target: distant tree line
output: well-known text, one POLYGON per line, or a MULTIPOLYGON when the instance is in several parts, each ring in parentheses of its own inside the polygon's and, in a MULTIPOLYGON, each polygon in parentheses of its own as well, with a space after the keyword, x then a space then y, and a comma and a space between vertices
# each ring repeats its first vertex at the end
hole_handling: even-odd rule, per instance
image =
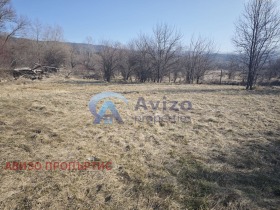
POLYGON ((151 35, 142 34, 125 45, 107 40, 94 47, 92 37, 87 37, 83 45, 64 42, 63 29, 59 26, 46 26, 37 21, 29 21, 25 18, 19 17, 10 5, 10 0, 0 0, 0 68, 11 69, 24 66, 31 67, 41 65, 66 69, 66 75, 84 73, 86 78, 103 79, 109 83, 114 79, 120 79, 126 82, 152 82, 159 83, 165 81, 169 82, 201 83, 208 73, 214 70, 218 73, 218 81, 221 85, 226 75, 230 81, 237 77, 241 78, 247 89, 252 89, 254 84, 259 81, 269 80, 280 77, 280 64, 279 49, 280 19, 273 1, 267 0, 252 0, 247 3, 244 13, 236 26, 236 31, 233 41, 239 54, 232 55, 227 61, 219 62, 216 58, 217 51, 214 42, 202 37, 192 37, 187 47, 182 44, 182 35, 173 27, 166 24, 159 24, 154 27, 151 35))

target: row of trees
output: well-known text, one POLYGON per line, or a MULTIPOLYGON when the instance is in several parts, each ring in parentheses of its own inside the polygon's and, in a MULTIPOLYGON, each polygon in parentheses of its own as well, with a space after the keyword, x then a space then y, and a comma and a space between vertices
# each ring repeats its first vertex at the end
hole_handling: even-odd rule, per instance
POLYGON ((109 82, 116 76, 122 76, 123 80, 127 81, 133 78, 141 82, 161 82, 165 79, 172 81, 183 80, 187 83, 200 83, 208 70, 221 69, 220 83, 225 72, 232 79, 237 72, 242 75, 247 89, 251 89, 258 79, 279 77, 279 67, 280 59, 276 58, 276 53, 279 48, 280 26, 280 17, 275 8, 275 3, 271 0, 252 0, 247 3, 244 13, 236 26, 236 33, 233 42, 239 52, 226 62, 220 63, 215 59, 216 51, 213 41, 200 37, 193 37, 188 46, 182 46, 182 35, 173 27, 163 24, 155 25, 152 35, 142 34, 125 46, 117 42, 104 41, 97 47, 93 45, 92 38, 88 37, 84 45, 64 43, 63 30, 60 26, 44 26, 38 21, 28 22, 26 18, 18 17, 15 12, 10 6, 9 0, 0 0, 0 42, 1 46, 0 59, 2 67, 13 69, 18 66, 24 66, 45 65, 69 69, 68 74, 82 70, 86 70, 92 74, 99 75, 109 82), (25 39, 14 39, 19 34, 24 34, 25 39))
MULTIPOLYGON (((62 28, 58 26, 43 26, 38 20, 25 27, 28 31, 28 39, 18 38, 19 39, 12 38, 7 42, 2 50, 1 64, 8 68, 12 69, 19 66, 27 66, 31 67, 39 65, 44 65, 56 67, 64 66, 65 68, 69 69, 69 73, 79 70, 86 70, 102 76, 108 82, 117 75, 121 75, 125 81, 134 78, 141 82, 151 81, 154 82, 162 82, 165 77, 169 77, 169 81, 173 80, 176 81, 178 77, 185 77, 185 81, 189 83, 199 82, 206 70, 213 68, 213 57, 209 56, 214 52, 214 46, 211 41, 200 38, 193 38, 191 44, 183 49, 181 43, 182 35, 175 30, 176 29, 165 24, 157 25, 153 30, 153 36, 141 35, 127 45, 123 45, 117 42, 103 41, 97 49, 92 43, 92 39, 88 37, 84 45, 77 45, 64 42, 62 28)), ((1 39, 5 39, 3 35, 1 39)))
POLYGON ((101 60, 101 69, 104 74, 104 78, 109 82, 116 72, 120 72, 124 80, 127 80, 133 76, 137 78, 141 82, 151 81, 154 82, 162 82, 165 77, 169 78, 169 83, 171 80, 175 81, 180 76, 184 76, 186 82, 191 83, 195 81, 199 83, 200 78, 204 76, 205 71, 213 68, 212 64, 213 58, 209 55, 212 55, 214 51, 214 46, 211 42, 201 38, 193 39, 190 45, 184 51, 181 42, 182 35, 173 28, 165 24, 161 24, 156 26, 153 30, 153 36, 141 35, 136 39, 132 41, 126 46, 122 46, 118 44, 103 43, 99 53, 101 60))

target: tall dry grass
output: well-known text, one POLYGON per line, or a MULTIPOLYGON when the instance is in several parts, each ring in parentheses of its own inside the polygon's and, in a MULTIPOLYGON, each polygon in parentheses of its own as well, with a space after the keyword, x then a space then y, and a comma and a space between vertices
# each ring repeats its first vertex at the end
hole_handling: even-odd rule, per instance
POLYGON ((0 184, 0 209, 278 209, 280 204, 280 90, 275 88, 260 88, 249 92, 238 86, 177 85, 155 84, 143 84, 123 85, 100 83, 84 80, 49 80, 42 81, 26 81, 22 80, 0 84, 0 184), (191 123, 135 123, 133 116, 138 115, 163 114, 161 110, 134 110, 138 97, 144 97, 146 101, 162 101, 164 96, 170 101, 175 100, 179 101, 188 100, 192 102, 193 109, 186 113, 180 109, 175 115, 186 115, 191 117, 191 123), (101 161, 112 161, 114 169, 101 171, 64 171, 60 170, 52 171, 41 170, 37 171, 16 171, 4 169, 6 162, 20 161, 18 162, 78 161, 83 162, 94 156, 101 161), (109 125, 93 125, 93 118, 88 108, 88 102, 92 96, 103 91, 112 91, 120 93, 130 101, 127 107, 120 101, 114 101, 125 123, 109 125))

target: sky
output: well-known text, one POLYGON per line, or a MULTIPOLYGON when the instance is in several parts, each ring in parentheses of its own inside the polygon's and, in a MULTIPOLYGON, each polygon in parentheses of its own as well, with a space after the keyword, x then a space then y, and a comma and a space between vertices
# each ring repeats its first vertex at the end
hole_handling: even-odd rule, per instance
POLYGON ((243 11, 245 0, 78 0, 12 0, 12 5, 19 15, 26 16, 32 21, 37 19, 44 24, 53 25, 58 25, 63 28, 65 41, 81 43, 86 42, 86 37, 92 37, 94 45, 104 40, 118 41, 125 44, 137 37, 140 33, 151 34, 153 27, 157 24, 165 23, 175 28, 182 33, 183 37, 182 41, 184 45, 188 44, 192 36, 196 37, 199 36, 208 38, 214 41, 219 52, 228 53, 233 52, 234 50, 231 40, 234 34, 235 24, 243 11))

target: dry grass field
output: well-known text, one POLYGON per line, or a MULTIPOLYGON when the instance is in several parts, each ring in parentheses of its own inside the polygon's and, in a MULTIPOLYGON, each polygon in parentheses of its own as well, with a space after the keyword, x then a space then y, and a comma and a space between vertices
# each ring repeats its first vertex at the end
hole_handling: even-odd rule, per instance
POLYGON ((113 84, 99 83, 88 80, 56 80, 50 78, 42 81, 34 81, 20 80, 12 82, 0 83, 0 209, 116 209, 227 209, 279 209, 280 205, 280 88, 268 88, 260 87, 252 91, 245 91, 243 86, 145 84, 113 84), (191 122, 161 123, 135 122, 134 116, 143 115, 162 114, 162 109, 154 111, 147 102, 148 110, 134 110, 138 97, 142 97, 147 101, 160 101, 161 108, 164 95, 167 102, 175 100, 180 101, 188 100, 192 102, 192 111, 169 111, 169 114, 186 115, 191 118, 191 122), (91 96, 106 91, 119 92, 129 100, 128 106, 118 99, 114 102, 125 124, 93 125, 93 115, 89 112, 88 104, 91 96), (100 161, 112 161, 112 170, 6 170, 6 162, 69 162, 73 161, 86 162, 91 156, 100 161))

